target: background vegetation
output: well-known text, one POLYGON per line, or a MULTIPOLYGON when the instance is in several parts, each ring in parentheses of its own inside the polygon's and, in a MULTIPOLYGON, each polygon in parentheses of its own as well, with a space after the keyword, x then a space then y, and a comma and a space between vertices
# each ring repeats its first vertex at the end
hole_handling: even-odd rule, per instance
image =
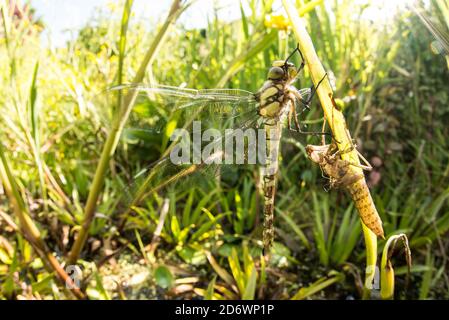
MULTIPOLYGON (((51 49, 41 44, 40 34, 45 26, 33 16, 30 8, 18 6, 13 10, 6 0, 1 2, 0 75, 1 79, 0 102, 0 181, 0 299, 62 299, 86 296, 93 299, 161 298, 276 299, 357 299, 361 297, 365 258, 360 222, 347 194, 342 191, 325 192, 320 170, 306 159, 304 145, 319 142, 316 137, 289 135, 285 137, 276 204, 276 240, 272 263, 266 265, 260 260, 262 219, 256 169, 230 169, 221 183, 205 178, 188 188, 180 182, 163 191, 150 194, 123 220, 133 189, 134 176, 160 156, 167 146, 167 132, 154 137, 147 129, 170 124, 170 110, 162 104, 137 103, 131 113, 114 155, 105 168, 104 185, 78 263, 82 266, 83 276, 80 292, 68 291, 63 284, 72 273, 66 266, 75 236, 82 228, 86 203, 103 148, 118 116, 126 120, 123 98, 105 90, 113 85, 137 80, 198 88, 229 87, 256 91, 262 84, 272 60, 285 58, 295 45, 287 20, 272 10, 272 1, 249 0, 244 4, 253 9, 236 21, 221 21, 218 14, 211 17, 207 28, 188 30, 174 20, 190 3, 174 1, 171 27, 159 38, 165 27, 164 18, 150 29, 133 20, 131 0, 99 9, 103 14, 80 30, 76 39, 62 48, 51 49)), ((364 18, 371 5, 352 0, 295 2, 306 20, 317 51, 335 85, 335 91, 360 150, 375 167, 367 177, 387 235, 407 233, 413 257, 412 273, 407 287, 405 261, 400 249, 393 258, 396 274, 396 298, 449 299, 448 247, 449 211, 448 85, 449 81, 449 3, 436 0, 405 7, 385 22, 364 18)), ((320 128, 322 112, 315 102, 311 111, 302 115, 311 128, 320 128)), ((306 70, 298 86, 307 88, 311 83, 306 70)))

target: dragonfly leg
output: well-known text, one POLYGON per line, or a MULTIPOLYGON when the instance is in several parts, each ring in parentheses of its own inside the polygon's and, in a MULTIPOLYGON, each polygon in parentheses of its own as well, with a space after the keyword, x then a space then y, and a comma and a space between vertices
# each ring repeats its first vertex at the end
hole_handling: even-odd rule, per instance
MULTIPOLYGON (((299 121, 297 112, 295 106, 294 108, 294 103, 291 104, 291 109, 289 113, 293 117, 295 124, 295 128, 292 128, 289 124, 289 129, 292 131, 299 132, 297 133, 303 134, 320 136, 321 135, 328 135, 332 137, 331 133, 327 132, 315 131, 303 131, 301 128, 300 122, 299 121)), ((291 125, 291 120, 290 123, 291 125)))
POLYGON ((286 66, 288 62, 295 53, 298 52, 301 58, 301 63, 299 67, 298 66, 297 71, 296 69, 297 75, 304 69, 305 65, 305 60, 301 51, 299 48, 299 43, 297 43, 297 45, 295 49, 287 58, 284 63, 286 66))
POLYGON ((327 132, 315 131, 303 131, 301 128, 300 123, 297 116, 296 111, 294 116, 295 124, 296 129, 292 129, 292 131, 295 131, 301 134, 309 135, 313 135, 318 136, 325 135, 332 136, 331 133, 327 132))
POLYGON ((297 69, 297 73, 298 73, 304 68, 305 64, 305 60, 302 53, 299 48, 299 43, 297 43, 297 45, 293 52, 286 58, 285 63, 286 65, 288 62, 295 53, 298 52, 300 54, 301 58, 301 64, 299 68, 297 69))
POLYGON ((297 68, 297 73, 299 74, 305 66, 305 60, 302 53, 299 48, 299 42, 297 45, 296 52, 297 50, 301 57, 301 63, 298 69, 297 68))
POLYGON ((316 87, 313 85, 310 87, 311 93, 310 97, 306 100, 301 97, 299 97, 300 102, 303 104, 306 109, 310 110, 310 103, 312 100, 318 88, 323 81, 327 76, 327 73, 325 73, 325 74, 321 80, 318 83, 316 87))
MULTIPOLYGON (((325 137, 324 133, 326 128, 326 119, 324 118, 323 117, 322 133, 323 131, 322 140, 322 145, 326 145, 325 137)), ((341 142, 339 141, 335 138, 336 137, 332 135, 332 132, 328 134, 331 136, 332 141, 336 143, 337 144, 341 142)))
MULTIPOLYGON (((329 185, 330 183, 331 178, 325 174, 325 173, 321 165, 318 167, 320 167, 321 173, 322 178, 323 178, 329 181, 329 185)), ((328 191, 327 189, 326 192, 328 191)))
POLYGON ((294 116, 294 118, 296 129, 299 131, 297 132, 301 132, 301 129, 299 121, 297 111, 296 113, 296 109, 292 103, 292 107, 294 116))
POLYGON ((290 130, 294 129, 292 127, 292 120, 291 122, 293 114, 295 114, 295 109, 293 104, 291 102, 290 104, 290 112, 288 114, 288 126, 289 130, 290 130))

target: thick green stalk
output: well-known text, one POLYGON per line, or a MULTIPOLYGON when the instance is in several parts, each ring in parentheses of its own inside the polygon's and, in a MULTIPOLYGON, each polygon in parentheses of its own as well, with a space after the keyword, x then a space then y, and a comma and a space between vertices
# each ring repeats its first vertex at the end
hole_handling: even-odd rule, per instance
MULTIPOLYGON (((70 253, 68 260, 70 264, 75 264, 87 239, 89 229, 94 217, 99 196, 102 190, 109 162, 115 152, 121 133, 130 113, 136 97, 137 92, 132 90, 126 94, 120 107, 113 120, 112 129, 105 143, 88 197, 84 212, 84 219, 81 228, 70 253)), ((179 16, 188 6, 188 4, 183 4, 184 0, 174 0, 167 18, 157 34, 146 54, 132 82, 135 84, 143 80, 147 66, 152 62, 160 46, 163 42, 169 28, 176 20, 179 16)))
POLYGON ((377 252, 377 236, 367 227, 362 223, 362 228, 364 236, 366 251, 366 263, 365 276, 365 280, 363 288, 363 294, 362 299, 370 299, 376 274, 377 252))

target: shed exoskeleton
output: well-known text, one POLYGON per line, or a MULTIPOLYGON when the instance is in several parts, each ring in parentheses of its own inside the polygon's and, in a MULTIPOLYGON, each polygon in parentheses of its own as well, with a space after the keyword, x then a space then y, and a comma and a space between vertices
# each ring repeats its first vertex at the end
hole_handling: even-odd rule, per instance
POLYGON ((333 141, 331 144, 319 145, 306 145, 306 151, 309 159, 318 164, 322 170, 323 174, 329 179, 330 188, 347 187, 365 177, 363 175, 351 169, 352 166, 361 168, 368 171, 372 170, 372 166, 368 162, 357 150, 359 156, 366 165, 352 163, 341 158, 341 154, 349 152, 353 150, 356 146, 353 146, 341 152, 333 141))

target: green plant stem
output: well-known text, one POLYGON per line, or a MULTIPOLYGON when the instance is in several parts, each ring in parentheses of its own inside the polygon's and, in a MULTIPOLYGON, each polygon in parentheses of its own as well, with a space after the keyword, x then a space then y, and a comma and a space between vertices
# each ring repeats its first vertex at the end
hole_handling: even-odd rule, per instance
MULTIPOLYGON (((117 77, 117 83, 118 85, 122 84, 123 78, 123 70, 125 57, 126 47, 126 40, 127 40, 126 36, 129 25, 129 21, 133 4, 133 0, 126 0, 121 22, 121 27, 119 43, 118 42, 119 52, 118 66, 117 77)), ((117 106, 120 106, 122 97, 122 92, 120 89, 117 94, 117 102, 118 100, 117 106)))
MULTIPOLYGON (((137 92, 132 90, 126 94, 113 122, 112 129, 105 143, 88 197, 84 212, 84 219, 81 228, 70 253, 68 260, 70 264, 76 263, 85 243, 87 239, 90 226, 94 218, 97 202, 103 186, 109 162, 115 152, 121 133, 131 111, 133 105, 136 98, 137 92)), ((188 4, 183 4, 184 0, 173 0, 168 16, 156 36, 146 54, 132 82, 134 84, 141 82, 143 80, 147 66, 152 62, 160 46, 163 42, 171 25, 176 21, 179 16, 188 6, 188 4)))
POLYGON ((371 296, 371 292, 375 278, 376 274, 377 252, 377 236, 367 227, 361 221, 364 236, 366 252, 366 263, 365 276, 365 280, 363 288, 363 292, 362 299, 369 299, 371 296))

